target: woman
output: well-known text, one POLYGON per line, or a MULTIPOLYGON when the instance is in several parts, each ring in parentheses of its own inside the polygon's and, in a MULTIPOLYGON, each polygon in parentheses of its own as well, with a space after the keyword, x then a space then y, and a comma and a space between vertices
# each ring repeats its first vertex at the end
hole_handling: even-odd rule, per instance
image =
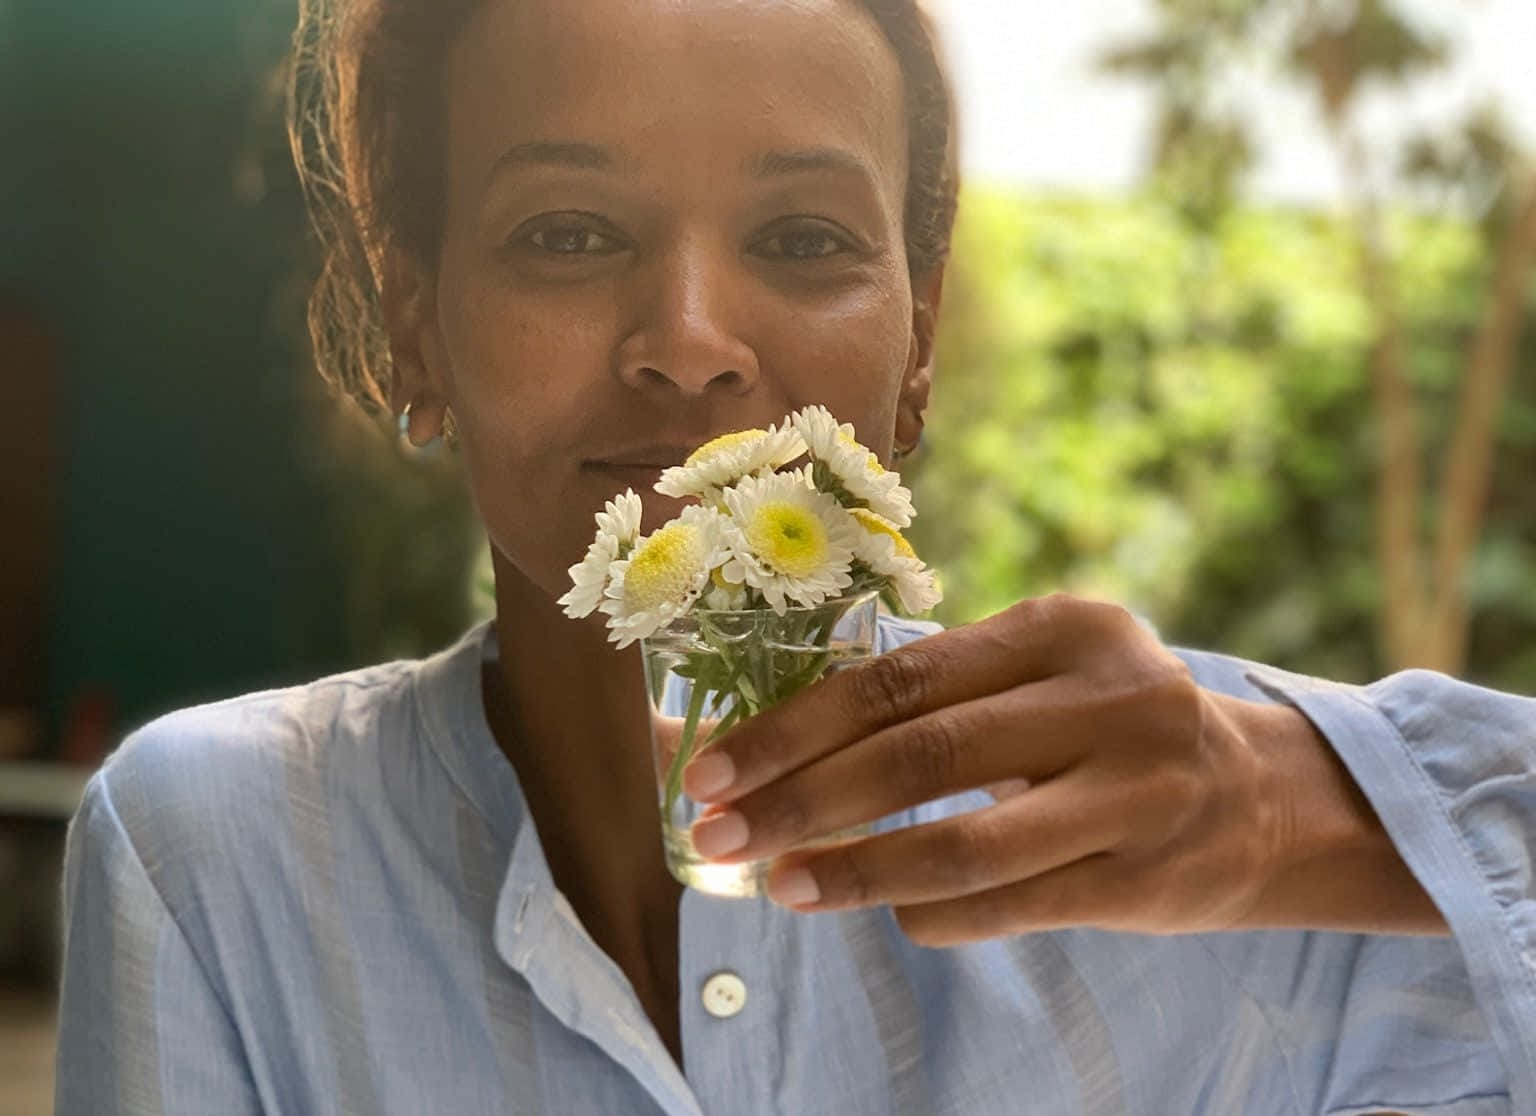
MULTIPOLYGON (((137 731, 94 780, 71 833, 66 883, 70 912, 60 1038, 59 1112, 1046 1113, 1536 1112, 1536 934, 1530 880, 1533 703, 1418 674, 1362 690, 1321 684, 1216 656, 1173 654, 1118 610, 1064 598, 1030 601, 966 629, 884 621, 880 660, 825 682, 746 727, 686 773, 689 790, 722 805, 696 841, 720 859, 779 854, 805 837, 897 812, 876 836, 835 850, 783 856, 770 881, 776 905, 682 892, 662 866, 639 661, 555 605, 604 497, 654 477, 716 432, 764 424, 807 402, 824 402, 887 462, 916 442, 928 390, 954 184, 946 175, 948 96, 911 0, 358 0, 344 11, 309 11, 298 39, 324 96, 296 103, 300 154, 332 254, 314 303, 320 354, 349 388, 404 413, 414 443, 454 432, 495 554, 497 617, 439 655, 180 712, 137 731)), ((648 497, 648 530, 677 510, 648 497)))

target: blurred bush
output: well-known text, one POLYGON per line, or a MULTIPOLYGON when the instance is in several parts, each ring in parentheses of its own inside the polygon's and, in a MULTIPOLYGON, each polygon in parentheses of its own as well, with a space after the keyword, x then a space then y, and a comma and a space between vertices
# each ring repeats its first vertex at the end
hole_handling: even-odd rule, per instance
MULTIPOLYGON (((1375 619, 1394 603, 1384 597, 1373 554, 1376 429, 1371 408, 1369 362, 1375 335, 1348 222, 1305 211, 1228 206, 1197 232, 1176 203, 1154 193, 1128 200, 1041 198, 970 188, 964 195, 945 295, 933 404, 923 449, 906 468, 922 512, 912 532, 919 551, 942 572, 947 596, 937 615, 948 624, 980 618, 1023 597, 1062 588, 1120 599, 1153 620, 1166 640, 1216 649, 1327 677, 1364 681, 1388 670, 1375 619)), ((1536 687, 1536 381, 1518 378, 1499 418, 1499 448, 1487 524, 1469 576, 1473 618, 1467 676, 1518 691, 1536 687)), ((1421 434, 1432 455, 1450 436, 1461 367, 1478 322, 1491 261, 1474 221, 1398 214, 1388 224, 1409 369, 1427 423, 1421 434)), ((1536 349, 1528 335, 1518 362, 1529 369, 1536 349)))

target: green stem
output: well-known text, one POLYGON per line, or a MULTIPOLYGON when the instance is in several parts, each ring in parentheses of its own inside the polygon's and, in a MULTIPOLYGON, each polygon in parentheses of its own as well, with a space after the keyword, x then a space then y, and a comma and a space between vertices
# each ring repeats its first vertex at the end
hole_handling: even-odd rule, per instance
POLYGON ((672 823, 673 808, 681 788, 682 771, 693 751, 693 743, 705 698, 710 689, 701 669, 696 671, 692 684, 689 706, 684 723, 681 741, 669 767, 666 783, 663 816, 668 824, 672 823))
POLYGON ((737 702, 723 715, 700 748, 702 751, 718 739, 743 716, 746 709, 746 702, 738 697, 737 702))
POLYGON ((781 653, 762 640, 751 640, 737 655, 728 640, 713 638, 708 624, 700 625, 700 633, 713 648, 712 652, 689 656, 692 688, 679 746, 668 767, 662 816, 671 824, 674 807, 681 792, 682 771, 696 751, 709 746, 734 725, 792 696, 821 676, 832 657, 825 645, 844 610, 834 610, 815 620, 797 618, 783 634, 791 646, 811 645, 820 651, 781 653), (698 726, 709 693, 716 693, 713 710, 720 717, 707 738, 695 749, 698 726), (718 710, 728 696, 735 698, 731 708, 721 715, 718 710))

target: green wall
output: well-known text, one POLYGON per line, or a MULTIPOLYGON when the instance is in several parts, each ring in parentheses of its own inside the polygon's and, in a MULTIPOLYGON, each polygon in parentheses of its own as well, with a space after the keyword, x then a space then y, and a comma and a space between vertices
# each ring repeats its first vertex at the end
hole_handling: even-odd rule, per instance
POLYGON ((300 203, 287 166, 277 105, 261 103, 271 65, 280 55, 292 16, 288 5, 103 0, 0 0, 0 287, 32 307, 59 339, 62 370, 56 389, 58 483, 50 620, 48 715, 56 727, 72 695, 89 686, 111 694, 122 730, 171 707, 340 669, 356 655, 338 608, 344 572, 327 502, 298 453, 301 420, 316 395, 292 329, 298 300, 294 277, 304 247, 300 203))

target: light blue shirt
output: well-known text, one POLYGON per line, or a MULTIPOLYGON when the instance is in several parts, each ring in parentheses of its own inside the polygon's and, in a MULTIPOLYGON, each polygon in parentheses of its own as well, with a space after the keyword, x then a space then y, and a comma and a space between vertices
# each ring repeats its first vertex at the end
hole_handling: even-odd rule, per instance
MULTIPOLYGON (((1157 937, 1080 930, 1034 934, 941 950, 911 944, 886 908, 803 916, 760 901, 681 895, 679 952, 682 1068, 666 1051, 618 966, 596 946, 554 885, 514 773, 487 728, 481 700, 480 664, 497 653, 493 626, 481 624, 444 653, 177 712, 134 732, 92 781, 69 835, 64 889, 68 909, 57 1089, 58 1114, 423 1114, 941 1116, 1017 1113, 1147 1116, 1398 1113, 1449 1116, 1536 1113, 1536 704, 1425 673, 1402 674, 1365 689, 1317 682, 1216 655, 1184 655, 1205 687, 1300 705, 1327 735, 1455 932, 1451 939, 1273 931, 1157 937), (739 978, 736 1013, 720 1007, 721 973, 739 978)), ((980 792, 948 799, 881 824, 909 824, 991 802, 980 792)), ((881 650, 936 630, 884 618, 881 650)))

